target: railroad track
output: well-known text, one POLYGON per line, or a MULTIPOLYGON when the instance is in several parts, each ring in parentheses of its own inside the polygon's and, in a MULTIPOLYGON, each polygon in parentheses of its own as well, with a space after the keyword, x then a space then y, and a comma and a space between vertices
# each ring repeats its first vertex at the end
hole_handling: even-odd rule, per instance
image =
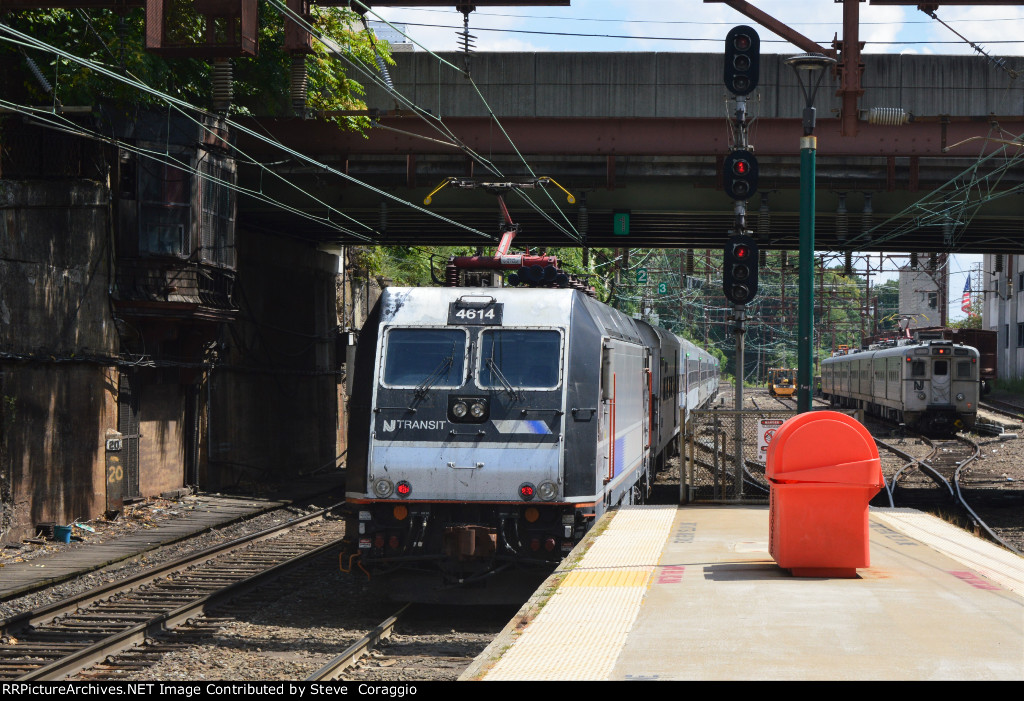
POLYGON ((1024 408, 1013 404, 996 400, 985 400, 979 402, 979 408, 1017 421, 1024 421, 1024 408))
POLYGON ((316 682, 340 679, 342 674, 346 672, 383 640, 389 638, 402 617, 410 608, 412 604, 407 603, 343 652, 306 678, 306 682, 316 682))
MULTIPOLYGON (((61 602, 0 621, 0 681, 60 680, 140 645, 152 637, 202 615, 206 607, 241 594, 334 547, 345 531, 342 522, 326 519, 324 510, 170 563, 126 580, 121 580, 61 602)), ((208 619, 192 627, 199 634, 217 625, 217 621, 208 619)), ((130 654, 122 656, 126 669, 145 664, 130 654)), ((114 674, 117 670, 105 669, 103 674, 114 674)))
MULTIPOLYGON (((962 510, 961 516, 973 524, 976 532, 1012 551, 1022 553, 1004 540, 977 512, 967 500, 966 474, 969 466, 978 458, 980 451, 978 444, 969 438, 961 436, 950 439, 933 441, 922 436, 914 436, 919 440, 925 441, 932 449, 926 457, 916 457, 875 437, 876 444, 904 460, 905 464, 887 481, 886 488, 890 506, 915 508, 923 511, 949 513, 950 508, 962 510), (923 481, 932 483, 930 489, 923 481)), ((972 497, 978 500, 992 497, 991 490, 983 491, 976 488, 971 491, 972 497)))
POLYGON ((384 621, 339 656, 308 677, 305 681, 324 681, 333 679, 367 682, 379 681, 398 682, 413 679, 424 681, 453 681, 459 676, 515 616, 523 602, 514 605, 468 606, 407 605, 384 621))

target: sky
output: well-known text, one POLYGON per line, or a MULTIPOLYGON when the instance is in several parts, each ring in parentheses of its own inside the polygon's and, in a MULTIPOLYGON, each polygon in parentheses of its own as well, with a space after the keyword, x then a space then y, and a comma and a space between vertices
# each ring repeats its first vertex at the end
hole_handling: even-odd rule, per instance
MULTIPOLYGON (((736 24, 751 24, 759 30, 762 53, 798 54, 804 52, 726 5, 695 0, 572 0, 571 7, 484 7, 470 15, 470 33, 476 36, 476 51, 638 51, 722 52, 725 34, 736 24)), ((966 38, 996 58, 1007 58, 1007 66, 1024 70, 1024 55, 1024 7, 991 6, 939 7, 934 14, 953 29, 948 28, 915 7, 878 6, 863 2, 860 6, 860 39, 866 43, 863 53, 976 54, 966 38)), ((463 15, 450 8, 373 8, 366 17, 404 24, 406 34, 423 48, 435 51, 457 51, 456 31, 462 27, 463 15)), ((835 35, 842 33, 842 4, 829 0, 753 0, 751 4, 827 48, 835 35)), ((951 258, 949 284, 949 320, 962 319, 961 300, 965 279, 973 264, 981 263, 981 254, 958 254, 951 258)))

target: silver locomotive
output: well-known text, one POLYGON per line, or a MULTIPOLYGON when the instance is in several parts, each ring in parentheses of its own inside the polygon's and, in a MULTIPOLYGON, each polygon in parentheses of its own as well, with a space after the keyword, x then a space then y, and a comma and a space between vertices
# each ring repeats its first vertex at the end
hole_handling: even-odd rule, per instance
POLYGON ((398 572, 403 595, 424 600, 447 587, 504 580, 494 574, 529 569, 545 573, 569 551, 608 508, 645 500, 656 469, 679 445, 681 415, 718 391, 718 362, 713 356, 659 328, 634 320, 576 289, 446 288, 387 288, 360 333, 350 408, 346 498, 348 545, 341 566, 372 575, 398 572))

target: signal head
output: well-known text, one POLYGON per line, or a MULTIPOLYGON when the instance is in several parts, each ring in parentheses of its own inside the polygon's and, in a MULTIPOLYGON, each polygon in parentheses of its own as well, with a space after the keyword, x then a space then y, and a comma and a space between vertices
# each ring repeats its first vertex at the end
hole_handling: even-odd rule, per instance
POLYGON ((734 94, 740 96, 746 95, 753 91, 757 86, 759 78, 759 37, 756 31, 748 26, 742 25, 733 28, 726 37, 724 83, 727 89, 734 94))
POLYGON ((736 200, 747 200, 755 194, 757 189, 759 171, 757 159, 751 151, 739 149, 731 152, 725 159, 723 167, 723 186, 727 195, 736 200))
POLYGON ((741 235, 734 235, 728 239, 724 250, 723 269, 723 290, 727 298, 733 303, 739 305, 744 305, 751 301, 756 295, 758 286, 758 271, 757 266, 758 248, 755 242, 749 237, 741 235))

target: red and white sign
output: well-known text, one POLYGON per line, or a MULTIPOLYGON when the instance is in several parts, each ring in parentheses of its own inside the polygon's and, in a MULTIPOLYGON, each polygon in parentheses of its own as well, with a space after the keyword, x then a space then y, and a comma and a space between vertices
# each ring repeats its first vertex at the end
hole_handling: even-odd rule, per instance
POLYGON ((766 461, 768 446, 771 442, 778 427, 785 422, 781 419, 759 419, 758 424, 758 449, 757 460, 762 463, 766 461))

